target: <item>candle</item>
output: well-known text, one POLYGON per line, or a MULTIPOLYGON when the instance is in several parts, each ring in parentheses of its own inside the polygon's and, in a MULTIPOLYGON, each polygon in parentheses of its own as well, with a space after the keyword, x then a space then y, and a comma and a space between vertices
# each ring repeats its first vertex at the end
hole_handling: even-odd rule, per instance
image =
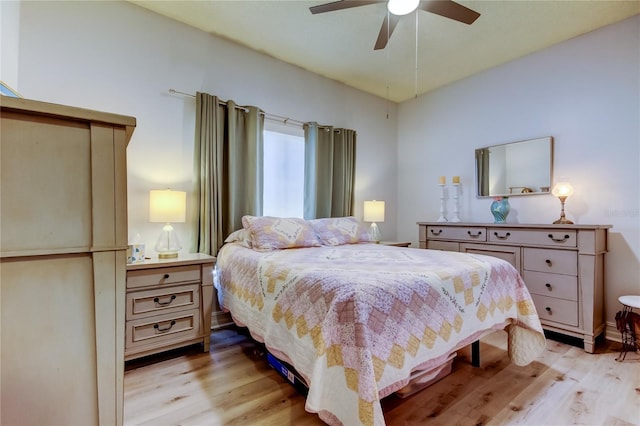
POLYGON ((439 179, 439 184, 443 185, 446 184, 446 177, 444 176, 440 176, 439 179))
POLYGON ((460 182, 460 177, 458 176, 453 176, 452 183, 455 184, 459 184, 460 182))

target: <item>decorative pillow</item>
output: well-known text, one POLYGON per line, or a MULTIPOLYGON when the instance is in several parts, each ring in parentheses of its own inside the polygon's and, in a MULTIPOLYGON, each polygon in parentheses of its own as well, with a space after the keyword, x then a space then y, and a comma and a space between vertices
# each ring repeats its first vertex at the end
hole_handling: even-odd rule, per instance
POLYGON ((227 243, 231 243, 236 242, 243 246, 248 248, 252 248, 251 237, 249 231, 243 228, 235 231, 226 238, 224 242, 227 243))
POLYGON ((334 246, 345 244, 352 244, 362 242, 370 242, 371 238, 367 229, 357 218, 351 216, 349 217, 329 218, 315 219, 309 221, 319 238, 322 244, 334 246))
POLYGON ((242 221, 244 228, 248 230, 250 234, 253 249, 261 251, 290 248, 319 246, 321 245, 313 229, 307 221, 299 218, 284 218, 265 216, 261 217, 251 216, 243 216, 242 221))

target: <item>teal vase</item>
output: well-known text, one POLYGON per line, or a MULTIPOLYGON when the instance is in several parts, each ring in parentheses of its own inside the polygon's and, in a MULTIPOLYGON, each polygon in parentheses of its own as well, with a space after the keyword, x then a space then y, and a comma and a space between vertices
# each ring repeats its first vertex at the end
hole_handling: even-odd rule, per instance
POLYGON ((494 223, 506 223, 506 219, 509 213, 510 209, 510 205, 507 197, 499 197, 493 201, 490 207, 491 212, 494 218, 494 223))

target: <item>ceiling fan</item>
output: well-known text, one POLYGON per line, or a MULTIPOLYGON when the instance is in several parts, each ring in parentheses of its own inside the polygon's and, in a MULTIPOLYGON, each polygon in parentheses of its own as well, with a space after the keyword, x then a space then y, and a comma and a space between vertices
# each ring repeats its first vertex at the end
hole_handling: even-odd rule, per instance
POLYGON ((373 50, 379 50, 385 48, 401 16, 412 12, 418 8, 424 11, 432 13, 470 25, 480 16, 480 13, 474 11, 452 0, 340 0, 329 3, 310 7, 311 14, 317 14, 373 4, 386 2, 389 11, 386 15, 383 22, 373 50))

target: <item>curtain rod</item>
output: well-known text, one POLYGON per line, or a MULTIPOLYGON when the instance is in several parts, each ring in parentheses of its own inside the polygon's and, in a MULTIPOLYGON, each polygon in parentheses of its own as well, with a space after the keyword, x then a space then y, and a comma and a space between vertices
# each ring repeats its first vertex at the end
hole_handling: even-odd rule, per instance
MULTIPOLYGON (((305 123, 300 121, 288 118, 289 117, 280 116, 263 112, 265 119, 269 119, 269 120, 281 122, 286 125, 291 124, 296 125, 302 127, 305 123)), ((182 95, 195 98, 196 95, 179 91, 172 88, 170 88, 169 93, 182 95)), ((218 104, 227 105, 227 102, 220 100, 218 104)), ((236 108, 244 110, 246 112, 247 110, 241 106, 236 106, 236 108)))

